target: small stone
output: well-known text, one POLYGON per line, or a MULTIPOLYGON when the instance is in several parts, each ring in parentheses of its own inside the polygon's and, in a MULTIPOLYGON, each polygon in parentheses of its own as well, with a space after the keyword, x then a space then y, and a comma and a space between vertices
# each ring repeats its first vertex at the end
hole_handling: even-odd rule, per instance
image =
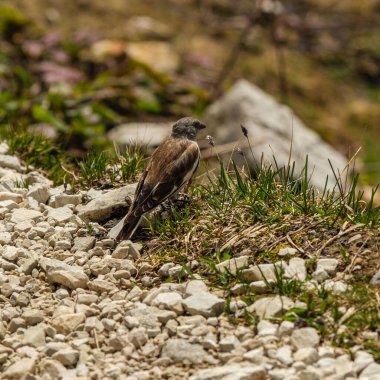
POLYGON ((248 256, 241 256, 227 260, 224 261, 216 265, 216 270, 220 272, 222 272, 227 271, 228 273, 235 274, 237 273, 237 271, 248 266, 248 262, 249 258, 248 256))
POLYGON ((275 283, 273 280, 267 281, 259 280, 261 281, 255 281, 250 283, 249 286, 250 290, 257 294, 264 294, 270 292, 270 286, 274 284, 275 283))
POLYGON ((70 194, 60 193, 53 196, 49 203, 50 206, 56 208, 63 207, 67 205, 77 205, 81 204, 82 200, 82 195, 80 194, 70 194))
POLYGON ((28 310, 25 310, 22 315, 22 317, 28 325, 35 325, 43 321, 44 319, 44 314, 39 310, 32 309, 28 310))
POLYGON ((56 317, 52 320, 52 325, 57 331, 58 332, 63 334, 66 335, 73 331, 75 331, 78 326, 83 323, 86 319, 86 318, 85 314, 81 313, 69 313, 71 314, 66 314, 60 315, 56 317))
POLYGON ((321 259, 318 259, 317 262, 317 269, 315 270, 323 270, 329 274, 331 276, 335 275, 339 262, 337 259, 329 258, 325 258, 321 259))
POLYGON ((52 208, 48 206, 45 206, 45 207, 47 211, 47 217, 53 219, 56 223, 61 224, 69 222, 72 218, 73 216, 73 212, 70 208, 66 206, 57 208, 52 208))
POLYGON ((262 298, 256 301, 246 309, 250 312, 258 315, 260 319, 265 319, 274 317, 278 317, 284 314, 288 310, 294 306, 294 302, 287 297, 283 296, 277 296, 271 297, 262 298))
MULTIPOLYGON (((260 281, 268 281, 273 280, 271 281, 276 281, 276 272, 275 265, 273 264, 260 264, 244 270, 242 271, 242 275, 245 280, 249 282, 260 281)), ((277 270, 281 270, 280 266, 277 270)))
POLYGON ((52 358, 58 361, 65 366, 73 366, 78 362, 79 356, 79 352, 76 350, 69 348, 65 348, 67 349, 62 349, 58 351, 52 355, 52 358))
POLYGON ((157 295, 157 296, 153 301, 152 305, 162 308, 173 311, 178 315, 182 314, 183 310, 182 303, 182 298, 178 293, 172 292, 165 292, 157 295))
POLYGON ((11 240, 12 235, 8 232, 0 232, 0 244, 3 245, 9 244, 11 240))
POLYGON ((170 263, 164 263, 160 268, 158 271, 158 275, 163 278, 165 278, 169 276, 169 269, 173 268, 176 265, 173 263, 168 262, 170 263))
POLYGON ((19 194, 11 192, 1 191, 0 192, 0 201, 9 200, 13 201, 17 203, 21 203, 23 200, 23 196, 19 194))
POLYGON ((136 328, 131 331, 128 335, 128 338, 131 343, 137 348, 140 348, 146 344, 148 340, 148 335, 147 337, 146 331, 144 327, 139 327, 141 328, 136 328))
POLYGON ((43 328, 39 326, 33 326, 24 331, 23 344, 28 345, 35 347, 41 347, 45 345, 45 332, 43 328))
POLYGON ((354 368, 355 372, 358 373, 362 372, 366 367, 374 362, 374 359, 372 355, 365 351, 358 351, 355 353, 354 368))
POLYGON ((301 361, 308 365, 315 363, 318 359, 318 353, 316 349, 312 347, 304 347, 306 348, 301 348, 296 351, 294 355, 294 360, 297 361, 301 361))
POLYGON ((290 335, 293 332, 294 328, 294 323, 290 321, 282 321, 280 325, 278 331, 279 336, 281 337, 290 335))
POLYGON ((183 364, 184 360, 194 364, 201 364, 208 356, 201 345, 197 344, 193 344, 183 339, 169 339, 165 344, 162 350, 161 357, 168 357, 172 359, 174 363, 179 363, 183 364))
POLYGON ((298 252, 297 249, 290 247, 287 247, 280 249, 278 253, 278 256, 282 257, 287 256, 293 256, 298 252))
POLYGON ((52 283, 58 283, 72 289, 82 288, 86 288, 89 280, 87 275, 84 272, 82 267, 78 266, 73 266, 69 265, 62 261, 53 259, 45 259, 42 265, 45 269, 47 273, 47 280, 52 283))
POLYGON ((292 344, 297 350, 303 348, 315 347, 319 344, 320 340, 320 337, 316 329, 309 327, 304 327, 306 328, 302 328, 294 330, 291 336, 291 342, 292 344))
POLYGON ((16 209, 20 207, 17 203, 11 200, 3 200, 5 201, 0 201, 0 207, 1 209, 5 208, 9 211, 16 209))
POLYGON ((18 171, 22 170, 21 169, 21 165, 20 162, 18 158, 13 156, 2 154, 0 154, 0 167, 12 169, 18 171))
POLYGON ((209 317, 218 316, 223 312, 225 304, 225 300, 221 299, 210 293, 202 292, 191 296, 183 300, 182 303, 185 309, 189 314, 194 315, 202 315, 207 318, 209 317))
POLYGON ((337 281, 329 280, 324 283, 324 286, 325 290, 332 292, 334 294, 341 294, 345 293, 348 289, 348 285, 345 283, 341 281, 337 281))
POLYGON ((380 374, 380 364, 374 362, 374 363, 369 364, 361 373, 360 376, 360 378, 371 377, 371 380, 372 380, 372 376, 376 375, 379 376, 380 374))
POLYGON ((194 375, 190 376, 189 380, 264 380, 267 378, 265 369, 260 366, 246 366, 239 364, 228 364, 228 365, 198 370, 194 375))
POLYGON ((185 287, 185 297, 186 297, 198 294, 202 292, 208 292, 208 289, 206 284, 201 280, 192 280, 188 282, 185 287))
POLYGON ((222 338, 219 343, 219 347, 222 352, 229 352, 240 346, 240 343, 238 339, 233 335, 232 335, 222 338))
POLYGON ((42 218, 42 213, 39 211, 26 209, 24 208, 21 208, 13 210, 12 215, 10 221, 15 224, 29 220, 33 220, 35 221, 41 218, 42 218))
POLYGON ((95 241, 96 241, 94 237, 92 236, 85 236, 83 237, 76 237, 74 240, 74 244, 72 248, 71 247, 72 252, 83 251, 83 252, 87 252, 94 247, 95 241))
POLYGON ((15 379, 15 380, 24 378, 28 373, 32 373, 34 370, 36 363, 36 359, 28 358, 24 358, 21 360, 17 360, 7 368, 5 370, 2 375, 2 379, 15 379))
POLYGON ((46 185, 38 184, 34 184, 28 191, 26 195, 28 197, 30 197, 34 199, 39 203, 41 203, 45 204, 49 198, 50 196, 49 190, 47 186, 46 185))
POLYGON ((318 281, 316 282, 321 283, 325 281, 325 280, 329 278, 329 274, 323 269, 317 269, 312 275, 313 280, 318 281))
POLYGON ((306 280, 307 272, 305 262, 305 260, 301 258, 291 258, 289 262, 285 269, 284 277, 290 279, 298 280, 300 281, 304 281, 306 280))
POLYGON ((277 350, 277 352, 275 358, 283 364, 287 366, 289 366, 293 363, 292 354, 292 350, 290 346, 286 345, 281 347, 277 350))

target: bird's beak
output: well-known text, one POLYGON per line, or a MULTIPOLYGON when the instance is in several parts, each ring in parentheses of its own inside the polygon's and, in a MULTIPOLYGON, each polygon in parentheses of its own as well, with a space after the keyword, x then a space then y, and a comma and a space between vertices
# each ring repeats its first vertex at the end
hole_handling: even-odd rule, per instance
POLYGON ((199 130, 207 128, 206 127, 206 125, 205 125, 201 123, 200 123, 198 127, 199 130))

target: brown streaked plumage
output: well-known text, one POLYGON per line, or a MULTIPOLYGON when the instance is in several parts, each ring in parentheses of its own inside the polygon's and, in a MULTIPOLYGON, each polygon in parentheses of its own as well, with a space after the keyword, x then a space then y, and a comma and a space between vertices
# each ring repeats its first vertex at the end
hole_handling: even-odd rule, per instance
POLYGON ((170 197, 174 196, 191 178, 198 166, 200 155, 200 151, 198 145, 195 140, 197 132, 206 127, 199 121, 192 118, 184 118, 179 120, 173 125, 171 136, 162 143, 153 153, 145 171, 139 181, 131 207, 124 219, 122 228, 116 236, 112 236, 111 229, 109 236, 114 237, 118 240, 130 239, 139 225, 142 216, 147 212, 153 209, 170 197))

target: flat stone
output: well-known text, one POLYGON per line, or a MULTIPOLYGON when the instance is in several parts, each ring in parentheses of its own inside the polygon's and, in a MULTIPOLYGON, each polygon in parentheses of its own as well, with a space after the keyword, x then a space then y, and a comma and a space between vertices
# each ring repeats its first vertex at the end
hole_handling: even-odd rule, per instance
MULTIPOLYGON (((260 264, 244 270, 242 271, 242 275, 245 280, 249 282, 262 281, 262 280, 271 281, 276 281, 276 277, 275 266, 274 264, 260 264)), ((281 270, 280 266, 277 270, 281 270)))
POLYGON ((11 233, 7 232, 0 232, 0 244, 3 245, 9 244, 11 240, 11 235, 12 237, 11 233))
POLYGON ((62 335, 66 335, 76 330, 76 328, 86 320, 86 318, 85 314, 81 313, 71 313, 67 314, 63 314, 55 317, 52 321, 52 325, 57 331, 58 332, 64 334, 62 335))
POLYGON ((260 319, 265 319, 274 317, 278 317, 282 315, 294 306, 294 302, 287 297, 283 296, 277 296, 273 297, 268 297, 262 298, 256 301, 246 309, 250 312, 258 315, 260 319))
POLYGON ((82 200, 82 195, 80 194, 70 194, 60 193, 53 196, 52 197, 49 202, 49 206, 56 208, 63 207, 70 204, 73 205, 77 205, 81 204, 82 200))
POLYGON ((164 345, 161 353, 161 357, 168 357, 174 361, 172 362, 183 364, 184 361, 187 361, 193 364, 201 364, 208 356, 206 352, 201 345, 197 344, 193 344, 186 340, 182 339, 170 339, 164 345))
POLYGON ((33 373, 36 363, 36 358, 24 358, 21 360, 17 360, 12 364, 4 371, 2 375, 2 379, 12 379, 16 380, 21 379, 29 373, 33 373))
POLYGON ((52 358, 58 361, 65 366, 71 366, 75 365, 78 361, 79 357, 79 352, 76 350, 69 348, 65 349, 62 349, 58 351, 52 355, 52 358))
POLYGON ((207 318, 210 317, 219 316, 223 312, 225 304, 225 300, 221 299, 210 293, 204 292, 200 292, 199 294, 195 294, 183 300, 182 303, 185 309, 189 314, 194 315, 201 315, 207 318))
POLYGON ((329 274, 331 276, 335 275, 339 262, 337 259, 331 258, 325 258, 321 259, 318 259, 317 262, 317 266, 316 270, 323 270, 329 274))
POLYGON ((371 377, 376 375, 379 376, 380 374, 380 364, 376 363, 371 363, 373 364, 369 364, 361 373, 359 378, 371 377))
POLYGON ((289 262, 285 269, 284 277, 290 279, 302 281, 306 281, 307 272, 305 262, 305 260, 301 258, 291 258, 289 262))
POLYGON ((13 210, 14 209, 19 208, 19 204, 18 203, 13 201, 14 200, 3 200, 5 201, 0 201, 0 209, 5 208, 9 211, 13 210))
POLYGON ((227 271, 228 273, 235 274, 240 270, 248 266, 249 257, 247 256, 241 256, 227 260, 224 261, 216 265, 216 269, 220 272, 222 272, 227 271))
POLYGON ((240 342, 237 338, 237 337, 233 335, 229 335, 221 339, 219 343, 219 347, 222 352, 229 352, 240 346, 240 342))
POLYGON ((0 154, 0 167, 12 169, 18 171, 22 170, 21 169, 21 165, 20 162, 18 158, 13 156, 2 154, 0 154))
POLYGON ((46 203, 50 196, 49 190, 47 186, 42 184, 34 184, 28 191, 26 195, 28 197, 30 197, 34 199, 39 203, 43 203, 44 204, 46 203))
POLYGON ((53 283, 58 283, 72 289, 82 288, 86 288, 89 280, 88 276, 84 272, 82 267, 78 266, 73 266, 69 265, 62 261, 53 259, 45 259, 42 261, 42 265, 45 270, 47 274, 47 278, 48 282, 53 283))
POLYGON ((152 303, 153 306, 157 306, 164 309, 168 310, 173 311, 178 314, 178 315, 183 313, 182 298, 180 294, 173 292, 163 292, 165 293, 161 293, 156 296, 152 303))
POLYGON ((297 249, 290 247, 287 247, 280 249, 278 253, 278 256, 282 257, 289 256, 293 256, 298 252, 297 249))
POLYGON ((54 219, 57 223, 65 223, 70 222, 73 216, 73 212, 70 208, 66 206, 57 208, 52 208, 48 206, 45 206, 48 212, 46 217, 54 219))
POLYGON ((133 243, 132 241, 128 240, 124 240, 119 243, 112 254, 113 259, 114 258, 125 259, 130 258, 134 260, 136 260, 140 259, 140 252, 142 248, 141 244, 137 243, 133 243))
POLYGON ((315 347, 319 344, 320 340, 320 337, 316 329, 309 327, 304 327, 306 328, 302 328, 294 330, 291 336, 291 342, 294 347, 298 350, 302 348, 311 348, 315 347))
POLYGON ((312 347, 305 347, 299 349, 295 352, 293 357, 295 361, 301 361, 308 365, 314 363, 318 360, 319 356, 317 351, 316 348, 312 347))
POLYGON ((17 203, 21 203, 23 200, 23 196, 20 194, 15 193, 11 192, 0 191, 0 201, 10 200, 13 201, 17 203))
POLYGON ((71 247, 72 252, 83 251, 83 252, 87 252, 94 247, 96 239, 92 236, 85 236, 83 237, 76 237, 74 240, 74 244, 72 248, 71 247))
POLYGON ((22 315, 22 317, 28 325, 35 325, 43 321, 44 319, 44 315, 42 311, 34 309, 28 309, 30 310, 25 310, 22 315))
POLYGON ((253 365, 249 365, 240 363, 238 364, 230 364, 223 366, 198 370, 194 375, 190 376, 189 380, 266 380, 266 372, 261 366, 253 365))
POLYGON ((185 287, 185 297, 198 294, 202 292, 206 292, 207 294, 208 290, 207 285, 201 280, 191 280, 189 281, 188 281, 185 287))
POLYGON ((45 345, 45 332, 43 327, 38 326, 34 326, 29 328, 24 332, 23 343, 25 345, 29 345, 35 347, 41 347, 45 345))
POLYGON ((130 199, 134 196, 135 189, 137 184, 132 184, 120 188, 111 190, 103 194, 99 195, 95 198, 85 205, 79 205, 76 207, 78 211, 78 216, 83 219, 99 222, 109 219, 117 212, 126 211, 130 203, 130 199))
POLYGON ((18 223, 23 222, 27 220, 33 220, 35 221, 41 218, 42 218, 42 213, 39 211, 22 208, 17 209, 13 210, 12 215, 10 221, 17 224, 18 223))

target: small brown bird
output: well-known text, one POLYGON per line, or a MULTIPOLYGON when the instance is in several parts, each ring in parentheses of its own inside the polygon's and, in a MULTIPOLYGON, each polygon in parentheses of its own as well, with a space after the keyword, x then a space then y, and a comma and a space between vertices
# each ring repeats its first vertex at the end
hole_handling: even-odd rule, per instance
POLYGON ((189 182, 198 166, 200 158, 200 150, 196 140, 196 136, 199 130, 205 128, 204 124, 193 118, 187 117, 179 120, 173 125, 171 136, 164 141, 159 146, 153 153, 145 171, 140 179, 135 192, 134 199, 127 214, 122 221, 122 228, 115 231, 115 227, 110 231, 109 236, 121 240, 130 239, 139 225, 141 218, 146 212, 150 211, 169 198, 174 196, 185 184, 189 182))

